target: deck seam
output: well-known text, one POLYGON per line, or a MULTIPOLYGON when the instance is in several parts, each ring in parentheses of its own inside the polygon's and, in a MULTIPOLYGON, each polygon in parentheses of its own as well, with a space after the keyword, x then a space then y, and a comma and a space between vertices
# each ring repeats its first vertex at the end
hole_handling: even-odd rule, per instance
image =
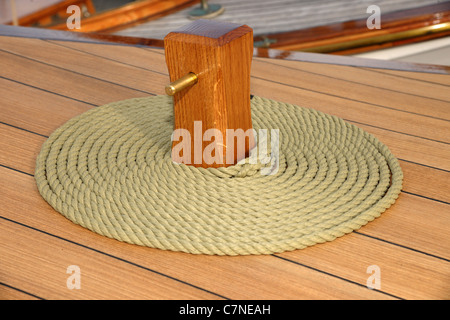
POLYGON ((70 99, 76 101, 93 106, 97 107, 98 105, 88 102, 71 97, 55 92, 45 89, 29 84, 25 83, 21 81, 17 80, 2 76, 0 76, 0 78, 5 80, 13 82, 39 90, 56 95, 62 97, 70 99))
POLYGON ((2 167, 16 172, 30 176, 34 178, 34 174, 31 174, 29 173, 15 168, 1 164, 0 163, 0 167, 2 167))
MULTIPOLYGON (((117 259, 136 266, 146 268, 135 263, 112 255, 106 252, 77 243, 76 242, 30 226, 8 218, 0 216, 1 218, 25 227, 69 242, 117 259)), ((130 89, 152 95, 156 95, 155 94, 121 85, 117 83, 87 75, 76 71, 71 70, 27 57, 6 50, 0 49, 2 51, 27 59, 53 67, 57 68, 101 81, 114 84, 130 89)), ((138 66, 130 65, 123 62, 69 47, 52 42, 62 40, 52 40, 40 39, 51 44, 57 45, 81 52, 104 59, 117 62, 129 66, 159 74, 166 75, 166 74, 138 66)), ((379 238, 355 231, 355 233, 396 246, 411 250, 417 253, 422 254, 448 262, 450 262, 448 259, 398 244, 379 238)), ((275 255, 273 256, 321 273, 364 287, 367 287, 362 284, 316 268, 307 266, 301 263, 275 255)), ((0 76, 0 78, 8 80, 27 86, 66 98, 93 106, 98 106, 87 102, 69 97, 44 89, 18 81, 0 76)), ((450 143, 417 136, 367 124, 361 123, 360 124, 369 126, 392 132, 445 144, 450 144, 450 143)), ((47 138, 48 136, 10 124, 0 121, 1 124, 20 130, 47 138)), ((445 119, 429 116, 379 105, 373 105, 375 106, 413 114, 445 121, 450 121, 445 119)), ((411 195, 446 204, 450 204, 449 202, 439 200, 406 191, 404 192, 411 195)), ((406 160, 398 159, 410 163, 446 172, 450 171, 443 169, 406 160)), ((173 280, 182 282, 187 285, 194 286, 188 282, 163 274, 149 268, 147 268, 151 271, 170 278, 173 280)), ((17 169, 0 164, 0 166, 8 169, 34 177, 34 175, 17 169)), ((327 95, 331 94, 293 86, 295 88, 327 95)), ((333 95, 332 96, 359 102, 365 104, 371 104, 366 102, 355 100, 333 95)), ((400 299, 404 299, 382 291, 373 290, 400 299)), ((196 289, 206 291, 212 294, 218 295, 211 291, 199 287, 196 289)), ((291 85, 264 79, 264 80, 288 86, 292 86, 291 85)), ((432 98, 424 97, 422 98, 433 99, 439 101, 448 102, 448 101, 432 98)), ((358 123, 358 122, 350 120, 345 120, 349 122, 358 123)), ((391 90, 399 93, 406 94, 399 91, 391 90)), ((225 299, 229 299, 223 296, 220 296, 225 299)), ((299 69, 291 68, 294 70, 301 70, 299 69)), ((1 286, 5 284, 0 282, 1 286)), ((327 75, 317 74, 321 76, 327 75)), ((302 72, 309 72, 302 70, 302 72)), ((407 78, 413 80, 417 79, 407 78)), ((281 66, 276 64, 272 65, 281 66)), ((366 85, 361 83, 361 85, 366 85)))
POLYGON ((154 70, 131 64, 130 64, 117 60, 107 57, 96 54, 82 50, 82 49, 75 48, 58 43, 54 40, 41 40, 46 42, 48 42, 47 43, 59 46, 72 50, 84 53, 92 56, 101 58, 106 60, 115 62, 139 69, 147 71, 166 76, 168 76, 168 74, 154 70))
POLYGON ((2 121, 0 121, 0 124, 6 125, 7 126, 12 127, 19 130, 34 134, 48 139, 50 137, 33 131, 16 126, 2 121))
MULTIPOLYGON (((438 85, 446 87, 450 87, 450 85, 440 83, 431 81, 408 77, 403 75, 393 74, 394 73, 385 72, 381 69, 374 70, 373 68, 367 67, 362 67, 350 66, 353 68, 362 69, 366 71, 379 73, 390 76, 402 78, 415 81, 429 83, 434 85, 438 85)), ((408 72, 408 71, 397 70, 387 69, 391 71, 408 72)), ((444 74, 436 74, 442 76, 447 76, 444 74)), ((421 72, 416 72, 419 73, 421 72)))
POLYGON ((407 191, 402 190, 401 192, 407 194, 412 195, 418 197, 424 198, 430 200, 438 202, 443 204, 450 205, 450 202, 448 202, 441 200, 436 199, 426 196, 425 196, 418 194, 407 191))
MULTIPOLYGON (((450 120, 440 118, 402 110, 397 109, 380 105, 370 103, 354 99, 339 96, 318 91, 304 88, 284 83, 257 77, 253 76, 251 77, 253 78, 278 84, 283 85, 294 88, 312 92, 326 95, 364 104, 366 104, 395 111, 402 112, 425 117, 431 118, 443 121, 450 122, 450 120)), ((149 92, 136 89, 119 84, 106 80, 94 77, 88 75, 60 67, 37 60, 31 58, 7 51, 7 50, 0 49, 2 51, 15 55, 40 63, 65 70, 66 71, 75 73, 84 76, 93 78, 97 80, 118 85, 130 89, 143 92, 154 96, 156 94, 149 92)), ((405 134, 416 137, 446 144, 450 144, 450 142, 446 142, 405 133, 396 131, 390 129, 382 128, 383 129, 389 131, 405 134)), ((151 72, 155 71, 147 69, 142 67, 134 66, 137 68, 151 72)), ((361 124, 376 127, 381 129, 381 127, 361 123, 361 124)), ((344 120, 355 123, 359 123, 359 122, 344 119, 344 120)), ((111 59, 111 60, 120 63, 124 63, 118 60, 111 59)), ((98 56, 105 59, 110 59, 101 56, 98 56)), ((88 52, 85 53, 89 54, 88 52)))
MULTIPOLYGON (((19 222, 12 219, 0 216, 0 218, 4 220, 43 234, 50 236, 55 238, 83 248, 106 256, 128 264, 159 275, 192 287, 196 289, 200 290, 219 297, 225 300, 234 300, 232 299, 190 283, 172 276, 168 275, 120 257, 111 254, 98 249, 93 248, 75 241, 71 240, 65 238, 40 229, 30 226, 24 223, 19 222)), ((287 262, 295 264, 300 266, 343 281, 355 285, 362 287, 367 288, 365 285, 349 279, 318 269, 314 267, 303 264, 293 260, 281 257, 275 254, 271 254, 271 256, 281 259, 287 262)), ((374 290, 379 292, 399 299, 404 299, 394 295, 378 290, 374 290)))
POLYGON ((0 218, 6 221, 10 222, 29 229, 58 239, 83 248, 106 256, 113 259, 126 263, 133 266, 167 278, 202 291, 216 296, 223 299, 227 300, 231 300, 231 299, 219 294, 185 281, 177 278, 149 268, 128 260, 100 250, 88 246, 65 238, 51 233, 28 225, 5 217, 0 216, 0 218))
MULTIPOLYGON (((351 123, 355 123, 383 130, 400 134, 413 137, 444 144, 450 144, 450 142, 447 142, 415 135, 412 134, 385 128, 370 124, 360 122, 353 120, 342 118, 344 120, 351 123)), ((0 77, 1 78, 15 82, 19 84, 27 86, 53 94, 69 99, 79 102, 87 104, 95 107, 99 107, 99 105, 88 102, 71 97, 67 96, 54 92, 41 88, 16 80, 1 76, 0 77)), ((150 94, 154 96, 158 94, 151 93, 150 94)), ((444 170, 446 169, 441 169, 444 170)))
POLYGON ((406 300, 406 299, 386 292, 376 289, 370 289, 365 285, 352 280, 347 279, 340 276, 335 275, 325 271, 318 269, 314 267, 308 266, 304 264, 297 261, 282 257, 276 254, 272 254, 272 256, 304 267, 318 272, 326 275, 334 277, 339 279, 367 289, 370 290, 384 294, 395 298, 401 300, 406 300))
MULTIPOLYGON (((275 81, 254 76, 250 77, 257 79, 264 80, 275 83, 289 86, 308 91, 317 93, 361 103, 366 104, 373 106, 397 111, 431 118, 439 120, 446 121, 450 122, 450 119, 445 119, 438 117, 417 113, 410 111, 403 110, 392 107, 386 106, 340 96, 310 89, 294 86, 288 84, 275 81)), ((447 103, 450 103, 450 101, 427 97, 425 96, 417 95, 390 89, 375 86, 353 81, 341 79, 334 77, 322 74, 300 69, 294 68, 273 63, 262 60, 257 61, 277 66, 287 68, 291 70, 294 70, 325 77, 345 82, 356 83, 360 85, 394 92, 407 95, 420 97, 426 99, 434 100, 447 103)), ((53 42, 56 40, 42 40, 50 43, 57 45, 76 51, 111 61, 123 64, 128 66, 132 66, 139 69, 163 75, 170 76, 167 74, 156 71, 139 66, 133 65, 114 59, 91 53, 80 49, 76 49, 71 47, 60 44, 53 42)), ((149 52, 156 53, 155 51, 151 51, 149 52)))
POLYGON ((400 161, 407 162, 412 164, 419 165, 425 167, 442 171, 448 173, 450 173, 450 170, 448 170, 432 166, 423 164, 408 160, 400 158, 396 158, 400 161))
MULTIPOLYGON (((433 100, 448 103, 450 103, 450 101, 449 100, 445 100, 429 97, 416 94, 409 93, 392 89, 380 87, 373 85, 368 84, 350 80, 346 79, 342 79, 332 76, 328 75, 301 69, 274 63, 260 58, 259 62, 261 62, 275 66, 289 69, 316 75, 321 76, 340 81, 347 82, 360 85, 387 91, 393 92, 410 96, 420 97, 421 98, 433 100)), ((394 107, 394 110, 404 111, 403 110, 395 109, 394 107)), ((382 107, 390 108, 392 107, 383 106, 382 107)), ((353 67, 356 68, 358 67, 353 67)))
POLYGON ((354 123, 371 127, 387 131, 405 135, 409 136, 426 140, 444 144, 449 145, 450 145, 450 142, 442 141, 425 137, 424 137, 403 132, 385 128, 374 125, 369 124, 360 122, 357 121, 344 118, 341 118, 344 120, 348 122, 354 123))
POLYGON ((307 91, 332 97, 359 103, 364 104, 371 106, 390 110, 414 115, 443 121, 450 122, 450 119, 445 119, 433 116, 427 115, 422 114, 410 111, 402 110, 391 107, 376 104, 355 99, 351 98, 344 97, 337 95, 333 94, 305 88, 298 86, 277 81, 265 79, 260 77, 252 76, 252 78, 277 84, 287 86, 293 88, 307 91))
POLYGON ((86 77, 100 81, 132 90, 148 94, 153 96, 156 95, 150 92, 138 89, 123 85, 122 84, 103 79, 92 76, 58 66, 45 62, 34 59, 26 56, 9 51, 8 50, 0 49, 0 51, 25 59, 54 68, 62 70, 82 76, 86 77))
MULTIPOLYGON (((446 258, 435 255, 416 249, 403 245, 380 238, 363 233, 356 231, 353 232, 369 237, 373 238, 373 239, 388 243, 392 245, 398 246, 412 251, 436 258, 446 261, 448 260, 446 258)), ((1 167, 20 173, 33 177, 34 177, 34 175, 14 168, 1 164, 0 163, 0 167, 1 167)), ((428 200, 433 201, 441 202, 441 201, 426 197, 423 197, 428 200)), ((416 195, 411 193, 407 193, 414 196, 422 197, 420 195, 416 195)))
POLYGON ((43 298, 34 294, 28 292, 22 289, 17 288, 13 286, 7 284, 3 282, 0 282, 0 285, 7 287, 14 290, 25 294, 38 299, 41 300, 47 300, 43 298))
POLYGON ((441 260, 446 262, 450 262, 450 259, 449 259, 433 254, 423 251, 409 247, 384 239, 374 236, 358 231, 353 231, 353 232, 362 236, 363 236, 374 239, 393 245, 393 246, 397 246, 407 250, 411 250, 415 252, 420 253, 427 256, 441 260))

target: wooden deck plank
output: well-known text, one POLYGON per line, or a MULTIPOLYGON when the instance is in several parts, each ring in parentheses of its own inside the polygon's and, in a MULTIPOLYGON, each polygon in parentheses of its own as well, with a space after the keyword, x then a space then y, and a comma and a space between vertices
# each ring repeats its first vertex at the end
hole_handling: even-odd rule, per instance
MULTIPOLYGON (((218 257, 170 252, 123 243, 96 234, 74 224, 53 210, 38 194, 33 177, 5 168, 0 168, 0 191, 9 204, 4 210, 3 217, 16 222, 55 236, 44 241, 56 241, 60 243, 56 237, 104 252, 121 260, 131 261, 141 266, 187 282, 226 297, 236 299, 335 299, 339 298, 350 299, 388 299, 393 298, 383 293, 370 290, 363 286, 292 263, 288 261, 268 256, 218 257), (7 181, 16 181, 14 187, 7 181)), ((88 251, 83 250, 82 256, 97 261, 98 252, 92 250, 88 251)), ((68 253, 82 249, 67 248, 68 253)), ((174 293, 173 297, 183 299, 180 295, 174 293)), ((55 257, 55 264, 59 261, 55 257)), ((66 295, 64 290, 61 295, 66 295)))
POLYGON ((252 93, 259 96, 314 109, 342 118, 346 120, 358 122, 404 133, 423 137, 432 140, 450 143, 450 136, 448 133, 448 123, 447 121, 415 115, 387 109, 369 107, 358 102, 335 97, 305 90, 294 86, 290 87, 282 83, 275 83, 262 78, 253 78, 252 87, 252 93))
MULTIPOLYGON (((91 77, 49 65, 43 64, 24 57, 19 56, 0 50, 0 67, 2 71, 2 77, 33 86, 68 97, 96 105, 101 105, 110 102, 126 99, 132 97, 140 97, 149 96, 149 94, 110 82, 91 77)), ((77 63, 73 60, 72 63, 77 63)))
POLYGON ((0 235, 1 243, 0 250, 2 257, 0 264, 1 270, 7 274, 2 281, 47 299, 145 299, 170 299, 176 296, 180 299, 213 299, 218 297, 213 295, 154 273, 148 272, 130 264, 100 254, 90 255, 87 249, 73 243, 56 239, 37 231, 29 229, 15 223, 1 219, 0 226, 0 235), (80 290, 69 289, 67 285, 67 279, 71 276, 67 272, 67 268, 72 265, 80 267, 80 290), (16 241, 7 241, 13 237, 16 241))
POLYGON ((94 107, 93 105, 67 97, 56 94, 37 87, 33 87, 24 83, 20 83, 4 78, 0 78, 0 94, 3 98, 0 107, 1 112, 0 120, 8 124, 43 135, 49 136, 54 130, 62 125, 68 120, 94 107), (20 96, 20 102, 16 98, 20 96))
MULTIPOLYGON (((22 196, 12 196, 13 191, 2 192, 11 202, 18 201, 22 204, 20 214, 7 209, 5 218, 9 219, 71 241, 92 247, 96 250, 105 251, 121 259, 134 262, 149 268, 159 270, 174 277, 191 281, 200 281, 197 285, 223 290, 232 298, 239 299, 263 298, 269 296, 273 299, 320 298, 315 294, 311 296, 302 293, 309 288, 301 281, 302 285, 295 281, 295 288, 283 283, 276 282, 286 278, 285 272, 277 271, 277 279, 263 280, 271 268, 286 270, 290 265, 274 267, 270 256, 250 257, 216 257, 196 256, 180 253, 173 253, 121 243, 94 234, 83 228, 76 226, 50 209, 43 209, 47 204, 31 191, 35 188, 31 178, 12 171, 3 176, 12 175, 19 184, 22 196), (247 289, 245 294, 237 291, 230 291, 226 284, 231 281, 255 287, 255 291, 247 289), (260 270, 255 283, 255 270, 260 270), (276 291, 282 289, 287 290, 283 293, 276 291), (243 265, 247 271, 241 271, 243 265), (30 215, 31 210, 36 214, 30 215), (210 271, 205 273, 205 268, 210 271)), ((330 243, 279 255, 281 257, 301 264, 302 268, 315 269, 364 286, 368 276, 366 270, 368 266, 375 264, 388 272, 389 277, 382 276, 389 285, 380 291, 409 299, 425 299, 446 297, 445 284, 448 276, 445 272, 448 263, 441 259, 391 244, 357 234, 352 234, 330 243), (401 264, 405 268, 400 270, 392 267, 401 264), (428 279, 425 288, 422 277, 428 279), (421 270, 420 276, 415 274, 416 270, 421 270)), ((314 274, 302 274, 302 272, 291 270, 294 279, 314 276, 314 274)), ((342 292, 338 290, 338 297, 343 297, 342 292)), ((329 286, 337 286, 332 280, 329 286)), ((310 284, 316 289, 318 284, 310 284)), ((0 168, 0 172, 8 169, 0 168)), ((323 288, 326 292, 330 288, 323 288)), ((337 298, 332 295, 328 298, 337 298)), ((2 181, 2 186, 7 185, 2 181)))
POLYGON ((381 142, 385 143, 396 156, 400 159, 410 161, 448 171, 450 171, 450 149, 447 144, 412 135, 401 133, 367 125, 356 122, 351 122, 354 124, 377 137, 381 142))
MULTIPOLYGON (((0 163, 7 166, 13 165, 20 166, 13 168, 32 175, 34 171, 34 161, 24 165, 20 160, 21 154, 26 154, 29 159, 34 159, 37 153, 44 138, 39 136, 34 143, 28 143, 26 147, 34 151, 18 150, 16 145, 24 145, 26 140, 32 142, 32 138, 33 134, 19 129, 5 126, 0 126, 0 135, 9 139, 1 139, 10 141, 10 143, 1 146, 4 151, 4 157, 0 163), (19 157, 19 159, 14 158, 19 157)), ((409 246, 411 242, 407 239, 400 239, 404 241, 397 242, 399 239, 391 239, 394 244, 388 244, 372 239, 371 245, 365 244, 359 248, 367 254, 370 252, 371 259, 378 261, 383 260, 384 254, 380 257, 376 254, 396 250, 391 248, 397 243, 402 246, 409 246), (373 252, 367 248, 378 248, 373 252), (381 250, 379 246, 383 247, 381 250)), ((438 281, 434 284, 427 283, 435 290, 440 290, 437 292, 421 291, 428 294, 417 297, 417 292, 412 295, 404 295, 404 291, 409 292, 409 289, 399 289, 397 291, 387 291, 395 296, 399 296, 410 299, 421 298, 430 298, 443 292, 440 283, 442 283, 442 275, 427 275, 422 272, 423 276, 438 281)), ((351 256, 347 250, 347 245, 339 246, 335 246, 340 242, 330 243, 330 250, 337 255, 334 259, 340 261, 338 257, 346 257, 342 262, 347 265, 346 268, 353 268, 353 262, 348 265, 350 261, 361 261, 361 253, 357 251, 353 250, 353 256, 351 256)), ((438 252, 446 254, 447 257, 450 258, 449 246, 445 246, 445 239, 435 239, 441 246, 444 242, 444 248, 434 248, 428 244, 428 240, 432 235, 428 232, 424 232, 422 241, 426 243, 426 247, 424 244, 411 248, 417 250, 417 248, 428 250, 433 253, 438 252)), ((422 263, 425 265, 438 261, 438 265, 441 261, 431 258, 426 255, 427 252, 418 254, 415 250, 410 250, 406 253, 412 254, 415 258, 408 258, 412 261, 418 261, 430 259, 431 261, 426 261, 422 263)), ((420 222, 423 217, 423 211, 422 214, 414 216, 414 230, 406 224, 403 228, 407 230, 409 236, 412 232, 417 233, 415 228, 420 222)), ((432 169, 410 164, 409 171, 413 172, 418 170, 420 176, 420 170, 425 170, 422 174, 427 175, 432 169)), ((364 284, 363 279, 353 279, 353 277, 348 278, 348 274, 343 274, 338 270, 331 273, 357 283, 364 284)), ((317 264, 307 266, 317 268, 328 265, 324 260, 317 264)), ((359 274, 361 277, 364 273, 364 270, 354 269, 351 274, 359 274)), ((411 179, 410 185, 420 184, 423 180, 417 180, 411 179)), ((445 235, 449 230, 444 230, 438 234, 445 235)), ((439 170, 435 170, 435 174, 442 173, 446 173, 439 170)), ((388 261, 384 261, 385 265, 394 264, 388 261)), ((356 243, 362 242, 359 235, 356 243)), ((367 261, 365 264, 366 268, 371 264, 367 261)), ((407 169, 404 176, 409 177, 407 169)), ((390 226, 390 220, 384 223, 390 226)), ((384 238, 382 234, 378 234, 378 237, 384 238)), ((441 180, 445 181, 445 179, 440 179, 436 178, 437 181, 441 180)), ((23 186, 19 189, 23 190, 26 186, 23 186)), ((331 270, 323 270, 326 272, 331 272, 331 270)), ((30 200, 24 200, 24 202, 30 202, 30 200)), ((366 238, 361 239, 367 242, 366 238)), ((364 228, 360 231, 364 233, 364 228)), ((411 273, 408 277, 413 277, 411 273)), ((382 219, 386 218, 383 214, 382 219)), ((28 224, 27 221, 22 222, 28 224)), ((406 276, 401 279, 408 278, 406 276)), ((388 282, 392 285, 392 281, 388 282)), ((296 261, 303 261, 297 259, 296 261)), ((430 271, 435 269, 430 269, 430 271)))
POLYGON ((420 82, 427 82, 441 86, 450 86, 450 77, 447 75, 433 74, 421 72, 411 72, 394 70, 382 69, 382 70, 370 68, 362 68, 367 69, 379 73, 393 75, 394 77, 410 79, 418 80, 420 82))
MULTIPOLYGON (((253 64, 253 75, 258 76, 262 73, 270 73, 274 71, 270 65, 282 66, 283 69, 277 68, 276 71, 283 71, 284 68, 295 70, 295 73, 284 74, 284 77, 290 76, 290 84, 301 83, 304 89, 311 88, 321 88, 324 80, 332 79, 332 87, 327 85, 323 90, 328 94, 342 95, 343 90, 346 94, 345 97, 377 105, 437 117, 449 119, 448 108, 450 104, 449 98, 450 88, 442 88, 429 83, 403 78, 403 79, 383 73, 374 74, 372 70, 353 67, 273 59, 255 58, 253 64)), ((162 49, 140 50, 135 50, 135 48, 123 46, 118 48, 113 48, 109 45, 91 45, 84 43, 70 43, 59 41, 51 41, 51 42, 65 47, 74 49, 81 53, 87 53, 102 57, 148 70, 153 70, 168 76, 162 49), (132 52, 133 52, 133 59, 123 59, 132 52), (149 52, 159 54, 159 56, 148 54, 149 52)))
POLYGON ((444 269, 447 263, 437 258, 418 253, 408 249, 369 238, 359 234, 352 234, 335 240, 333 244, 314 246, 301 251, 293 251, 280 254, 280 256, 332 274, 337 274, 342 277, 362 284, 366 283, 369 274, 367 270, 369 266, 378 266, 381 272, 380 290, 405 299, 439 299, 449 295, 450 291, 447 284, 450 279, 449 273, 444 269), (402 266, 397 268, 391 266, 402 266))
POLYGON ((450 203, 450 195, 448 191, 450 188, 450 172, 439 170, 433 168, 415 165, 417 164, 404 161, 400 161, 400 164, 404 173, 404 177, 403 190, 408 192, 437 200, 443 202, 450 203))
POLYGON ((103 59, 87 54, 84 54, 74 50, 38 39, 26 39, 14 38, 4 39, 0 38, 0 48, 8 52, 14 53, 21 56, 30 58, 54 66, 107 81, 111 81, 117 84, 126 86, 135 90, 139 90, 148 94, 157 93, 164 94, 164 86, 160 84, 167 79, 167 75, 119 63, 111 60, 103 59))
MULTIPOLYGON (((429 101, 423 96, 421 102, 418 97, 408 97, 407 95, 398 93, 399 97, 396 99, 391 91, 388 98, 400 107, 408 109, 410 105, 415 106, 411 111, 400 113, 388 106, 380 106, 358 100, 361 96, 351 97, 353 90, 348 90, 348 84, 341 84, 333 88, 333 84, 343 81, 333 81, 328 84, 325 92, 318 91, 324 81, 318 75, 308 74, 308 81, 302 81, 301 71, 282 68, 259 68, 258 63, 264 59, 258 59, 253 62, 252 73, 252 93, 264 96, 263 91, 267 92, 266 88, 259 92, 260 87, 254 84, 269 81, 271 86, 287 85, 282 89, 288 92, 289 98, 280 98, 278 100, 313 108, 347 119, 361 122, 407 133, 413 132, 427 138, 437 140, 441 139, 449 144, 450 138, 448 127, 445 121, 440 119, 439 116, 449 116, 447 111, 450 103, 436 100, 429 101), (262 78, 265 72, 271 73, 271 79, 262 78), (424 113, 424 117, 415 117, 416 113, 420 114, 424 113), (336 93, 346 92, 345 97, 336 93), (308 87, 309 83, 316 89, 314 90, 308 87), (406 98, 412 101, 402 101, 406 98), (430 119, 425 116, 436 117, 430 119), (314 80, 314 76, 319 78, 314 80)), ((158 70, 156 74, 152 72, 152 77, 147 74, 148 70, 137 69, 129 70, 129 66, 123 64, 123 69, 111 72, 117 65, 109 66, 114 61, 102 59, 103 69, 107 69, 106 75, 92 67, 96 64, 89 62, 96 57, 88 55, 83 56, 87 67, 82 63, 70 63, 78 57, 73 50, 60 46, 52 50, 62 49, 64 53, 60 59, 53 61, 58 54, 50 52, 48 56, 36 57, 45 62, 49 61, 58 66, 65 64, 71 70, 75 68, 81 73, 86 73, 91 76, 95 75, 102 78, 109 77, 117 84, 127 85, 129 87, 136 85, 136 78, 141 86, 152 82, 151 93, 162 94, 164 85, 167 80, 158 70), (133 73, 133 77, 125 76, 126 70, 133 73)), ((368 93, 368 89, 374 91, 373 87, 359 86, 365 89, 362 96, 384 99, 384 94, 368 93)), ((14 47, 8 49, 18 53, 32 55, 28 46, 18 48, 14 47)), ((31 39, 40 45, 45 45, 44 41, 31 39)), ((159 55, 159 59, 164 59, 164 56, 159 55)), ((157 55, 152 59, 158 59, 157 55)))
POLYGON ((0 37, 0 94, 3 98, 0 107, 0 193, 4 209, 0 218, 2 229, 0 250, 7 259, 1 262, 0 296, 29 298, 83 298, 224 299, 449 299, 450 292, 446 286, 449 279, 450 247, 447 237, 450 233, 449 184, 450 165, 449 130, 446 96, 448 76, 387 71, 300 62, 282 62, 255 58, 252 76, 252 93, 274 99, 313 108, 339 116, 373 134, 388 146, 399 159, 405 174, 404 190, 395 204, 379 218, 351 234, 331 242, 296 251, 270 256, 224 257, 196 255, 165 251, 126 244, 96 234, 74 224, 53 210, 39 195, 33 177, 35 158, 47 136, 69 119, 96 106, 114 101, 163 93, 163 87, 168 78, 162 51, 128 46, 105 45, 0 37), (67 265, 73 264, 71 256, 77 260, 86 274, 85 290, 76 292, 65 287, 67 265), (368 265, 378 265, 381 270, 381 290, 369 290, 366 286, 368 265), (124 289, 114 293, 113 287, 124 289), (18 237, 18 242, 8 240, 18 237), (426 102, 438 102, 431 106, 426 102))
MULTIPOLYGON (((433 157, 433 153, 430 153, 430 148, 424 148, 427 150, 418 149, 422 152, 422 156, 419 156, 420 160, 424 156, 430 158, 430 162, 425 162, 424 164, 435 166, 438 161, 445 163, 443 168, 449 170, 450 166, 446 164, 450 164, 450 157, 445 155, 448 148, 440 148, 442 147, 433 149, 439 154, 433 157)), ((379 131, 377 127, 372 128, 368 125, 362 124, 358 121, 356 124, 363 127, 366 130, 370 132, 373 131, 377 132, 377 136, 378 136, 386 132, 379 131)), ((409 150, 413 151, 417 149, 416 141, 408 144, 414 146, 409 150)), ((122 50, 123 48, 132 49, 134 49, 130 47, 110 46, 114 49, 119 48, 122 50)), ((433 141, 421 141, 421 144, 433 144, 433 141)), ((134 48, 138 52, 143 52, 147 51, 140 48, 134 48)), ((386 138, 390 138, 390 133, 388 134, 384 134, 386 138)), ((404 148, 403 141, 398 147, 404 148)), ((418 159, 409 159, 417 162, 418 159)), ((43 120, 48 119, 47 117, 42 117, 43 120)), ((30 92, 30 87, 26 89, 30 92)), ((107 52, 111 52, 115 50, 110 50, 107 52)), ((99 45, 95 45, 92 47, 96 47, 99 45)), ((22 90, 21 88, 17 88, 18 90, 22 90)), ((34 93, 39 95, 39 92, 34 93)), ((41 118, 36 120, 41 121, 41 118)), ((402 155, 398 156, 402 158, 402 155)), ((86 43, 82 45, 87 45, 86 43)), ((60 121, 56 123, 61 123, 60 121)), ((162 83, 159 85, 162 86, 162 83)), ((48 135, 50 132, 47 132, 48 135)), ((135 59, 132 60, 135 61, 135 59)))
POLYGON ((93 46, 87 43, 81 42, 72 42, 52 40, 48 40, 47 42, 75 50, 81 53, 93 55, 102 59, 108 59, 128 65, 134 66, 146 70, 150 70, 168 75, 167 67, 165 61, 164 53, 163 49, 149 49, 146 47, 120 46, 112 46, 108 44, 100 44, 93 46), (126 59, 125 57, 129 56, 132 55, 133 59, 126 59), (155 53, 158 54, 163 57, 155 56, 155 53))
POLYGON ((450 212, 449 205, 419 196, 402 192, 396 203, 382 215, 382 219, 376 219, 370 223, 358 230, 358 232, 373 237, 398 244, 448 260, 450 260, 450 245, 448 241, 448 237, 450 225, 450 212))
POLYGON ((39 153, 40 149, 46 138, 35 134, 2 124, 0 124, 0 150, 3 150, 0 154, 0 164, 30 174, 34 174, 36 158, 39 153))
POLYGON ((286 61, 274 63, 272 60, 259 58, 252 65, 252 75, 261 78, 266 78, 267 73, 272 76, 270 80, 290 85, 305 90, 324 94, 353 103, 359 102, 367 109, 377 109, 380 114, 390 109, 448 120, 450 116, 448 110, 450 103, 447 99, 450 95, 450 88, 428 88, 427 96, 420 92, 411 93, 393 89, 388 80, 382 87, 382 83, 386 80, 382 75, 376 77, 365 70, 360 70, 342 66, 335 66, 335 70, 324 64, 316 64, 313 68, 310 63, 295 63, 286 61), (369 86, 367 79, 372 77, 372 82, 369 86))
POLYGON ((23 291, 23 290, 18 289, 7 285, 3 283, 0 283, 0 296, 2 300, 42 300, 42 298, 36 296, 23 291))
MULTIPOLYGON (((374 100, 367 100, 367 102, 400 108, 418 107, 415 99, 413 105, 410 105, 406 102, 414 97, 420 98, 419 104, 425 103, 424 107, 419 108, 415 111, 419 113, 428 112, 430 116, 437 116, 437 114, 431 112, 435 107, 438 112, 446 111, 430 105, 426 102, 443 100, 449 103, 450 88, 436 83, 427 82, 405 77, 398 77, 396 73, 392 74, 385 73, 381 70, 370 69, 328 64, 320 64, 308 62, 300 62, 276 59, 258 59, 259 61, 305 72, 306 74, 321 75, 319 76, 330 77, 334 81, 346 83, 351 86, 351 90, 350 94, 354 94, 353 98, 360 100, 371 98, 374 100), (366 90, 370 90, 368 95, 366 90)), ((449 113, 443 113, 443 118, 449 118, 449 113)), ((439 77, 446 77, 441 75, 435 75, 439 77)), ((304 79, 308 79, 305 75, 304 79)))
MULTIPOLYGON (((70 98, 60 96, 5 79, 0 79, 0 93, 4 98, 2 105, 0 105, 1 114, 0 121, 27 130, 43 135, 49 136, 54 130, 71 118, 94 107, 88 104, 74 100, 70 98), (17 106, 17 101, 12 97, 21 95, 20 109, 17 106)), ((450 171, 450 149, 444 144, 434 141, 390 131, 384 129, 356 123, 356 125, 374 135, 387 145, 396 156, 402 159, 450 171)))

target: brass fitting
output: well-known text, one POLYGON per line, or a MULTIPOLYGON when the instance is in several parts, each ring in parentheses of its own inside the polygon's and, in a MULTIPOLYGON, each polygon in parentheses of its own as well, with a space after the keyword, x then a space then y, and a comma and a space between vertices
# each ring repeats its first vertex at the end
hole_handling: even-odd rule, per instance
POLYGON ((194 85, 198 82, 198 78, 196 74, 191 72, 180 78, 174 81, 165 87, 165 91, 168 95, 172 96, 181 91, 189 87, 194 85))

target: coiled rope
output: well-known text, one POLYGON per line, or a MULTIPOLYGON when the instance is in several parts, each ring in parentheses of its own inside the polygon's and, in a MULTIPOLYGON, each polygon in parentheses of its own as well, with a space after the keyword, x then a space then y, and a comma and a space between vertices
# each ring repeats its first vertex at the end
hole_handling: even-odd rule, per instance
POLYGON ((270 175, 259 174, 268 165, 242 163, 226 168, 206 169, 172 163, 171 157, 171 136, 173 128, 173 112, 172 97, 156 96, 115 102, 89 111, 70 120, 51 135, 43 145, 37 160, 35 177, 40 194, 56 210, 72 221, 99 234, 122 241, 155 248, 199 254, 233 255, 268 254, 298 249, 332 240, 358 229, 378 216, 394 203, 401 191, 403 174, 398 162, 386 146, 370 134, 338 118, 318 111, 258 97, 252 99, 252 117, 254 129, 279 129, 279 152, 278 173, 270 175))

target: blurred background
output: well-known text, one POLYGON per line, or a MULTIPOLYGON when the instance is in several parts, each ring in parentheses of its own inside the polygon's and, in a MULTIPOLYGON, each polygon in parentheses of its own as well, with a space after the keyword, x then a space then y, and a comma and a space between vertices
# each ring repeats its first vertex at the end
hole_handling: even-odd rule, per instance
POLYGON ((339 1, 325 0, 215 0, 208 1, 190 0, 42 0, 0 0, 0 24, 36 28, 154 39, 163 39, 166 34, 196 19, 202 18, 246 24, 254 29, 254 47, 361 57, 386 60, 392 60, 441 65, 450 65, 450 0, 343 0, 339 1), (68 29, 66 20, 76 12, 67 12, 67 8, 73 4, 80 8, 80 29, 68 29))

